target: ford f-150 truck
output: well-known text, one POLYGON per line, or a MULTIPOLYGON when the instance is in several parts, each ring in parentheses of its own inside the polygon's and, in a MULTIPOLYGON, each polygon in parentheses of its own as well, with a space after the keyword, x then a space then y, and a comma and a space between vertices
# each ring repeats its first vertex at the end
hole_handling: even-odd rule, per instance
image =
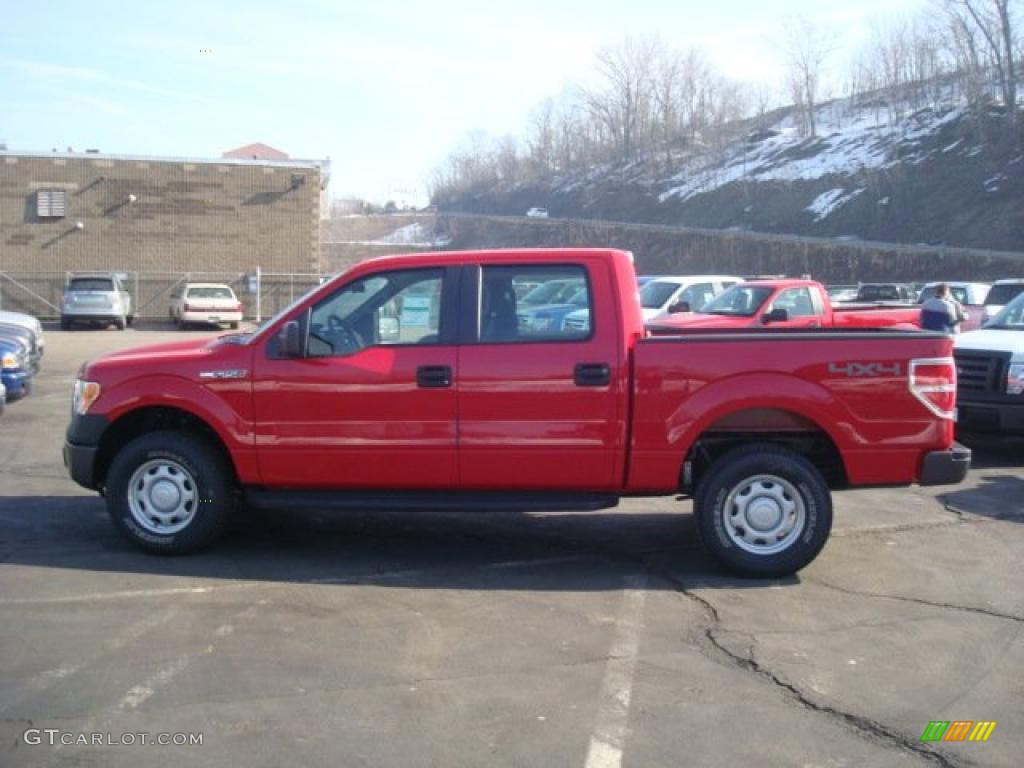
POLYGON ((793 279, 751 281, 737 284, 720 294, 702 307, 699 312, 670 315, 649 325, 655 333, 674 333, 681 329, 712 328, 727 328, 736 329, 769 326, 776 328, 893 328, 906 330, 920 327, 920 307, 910 305, 903 307, 872 304, 849 304, 833 305, 825 287, 813 280, 793 279))
POLYGON ((209 545, 223 532, 233 508, 437 508, 596 509, 614 506, 622 496, 691 495, 701 537, 712 552, 735 571, 764 575, 790 573, 808 564, 824 546, 833 520, 830 489, 850 486, 957 483, 967 472, 971 453, 953 442, 956 373, 949 336, 921 332, 829 331, 706 333, 649 339, 645 333, 630 253, 615 250, 567 249, 401 255, 363 262, 296 301, 254 332, 119 351, 83 365, 76 383, 63 457, 74 480, 105 495, 112 521, 134 544, 159 553, 188 553, 209 545), (527 328, 517 322, 517 287, 567 279, 583 281, 592 318, 585 329, 527 328))

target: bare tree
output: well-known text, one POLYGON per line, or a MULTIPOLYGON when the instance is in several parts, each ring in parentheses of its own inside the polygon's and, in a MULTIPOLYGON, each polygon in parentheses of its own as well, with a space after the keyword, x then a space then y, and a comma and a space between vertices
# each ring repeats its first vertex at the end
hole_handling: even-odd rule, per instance
POLYGON ((1017 109, 1017 59, 1021 42, 1016 24, 1014 8, 1017 4, 1012 0, 945 0, 947 10, 956 25, 962 28, 960 32, 976 31, 983 43, 989 64, 994 72, 1010 125, 1014 126, 1018 120, 1017 109))
POLYGON ((822 72, 825 61, 833 49, 833 38, 831 33, 819 28, 805 17, 794 17, 787 24, 784 35, 783 48, 786 57, 788 72, 788 84, 795 103, 800 109, 803 119, 803 126, 808 135, 814 138, 817 134, 817 129, 815 112, 821 93, 822 72))
POLYGON ((597 70, 602 82, 599 88, 584 91, 585 102, 592 115, 606 126, 617 146, 619 159, 628 160, 635 156, 643 129, 649 121, 649 112, 651 101, 651 78, 657 44, 651 39, 636 39, 628 37, 617 46, 602 49, 597 55, 597 70))

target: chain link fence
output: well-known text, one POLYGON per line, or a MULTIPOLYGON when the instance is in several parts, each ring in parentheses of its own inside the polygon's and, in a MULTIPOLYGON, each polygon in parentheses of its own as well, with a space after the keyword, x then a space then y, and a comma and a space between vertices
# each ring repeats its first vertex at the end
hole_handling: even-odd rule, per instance
MULTIPOLYGON (((285 273, 267 272, 257 269, 250 272, 153 272, 128 271, 118 272, 127 291, 131 294, 134 317, 143 320, 166 320, 170 318, 171 293, 177 287, 189 282, 220 283, 230 286, 244 306, 244 319, 257 322, 274 314, 323 281, 325 276, 314 273, 285 273)), ((24 312, 43 319, 57 319, 60 315, 61 298, 71 272, 10 272, 0 271, 0 310, 24 312)))

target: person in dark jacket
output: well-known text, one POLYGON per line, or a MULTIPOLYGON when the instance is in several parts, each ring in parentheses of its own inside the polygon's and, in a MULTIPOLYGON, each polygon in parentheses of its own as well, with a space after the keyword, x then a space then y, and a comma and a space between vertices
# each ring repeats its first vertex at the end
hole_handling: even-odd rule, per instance
POLYGON ((964 312, 957 302, 950 297, 948 285, 942 282, 936 287, 934 295, 923 303, 921 309, 921 327, 925 330, 930 330, 953 334, 958 332, 960 323, 965 319, 964 312))

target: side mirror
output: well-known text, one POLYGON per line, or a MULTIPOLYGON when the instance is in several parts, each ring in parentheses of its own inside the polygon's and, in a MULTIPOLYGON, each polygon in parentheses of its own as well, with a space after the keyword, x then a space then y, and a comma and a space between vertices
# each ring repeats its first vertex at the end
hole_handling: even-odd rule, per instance
POLYGON ((789 314, 787 309, 783 308, 775 308, 762 316, 762 323, 766 324, 778 322, 785 322, 789 320, 789 314))
POLYGON ((300 323, 294 320, 285 323, 279 335, 280 352, 283 357, 290 358, 300 358, 304 356, 303 344, 302 343, 300 323))
POLYGON ((680 301, 670 305, 668 308, 668 313, 673 314, 691 312, 691 307, 688 301, 680 301))

